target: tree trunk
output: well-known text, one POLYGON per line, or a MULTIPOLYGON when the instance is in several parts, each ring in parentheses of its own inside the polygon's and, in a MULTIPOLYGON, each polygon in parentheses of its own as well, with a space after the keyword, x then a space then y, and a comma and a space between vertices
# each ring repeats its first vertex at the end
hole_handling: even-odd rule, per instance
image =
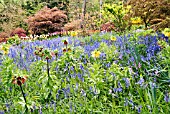
MULTIPOLYGON (((102 12, 101 14, 102 10, 102 7, 103 3, 102 2, 104 1, 100 0, 100 23, 102 19, 102 12)), ((101 30, 100 26, 99 28, 99 32, 101 30)))
POLYGON ((87 0, 84 0, 82 8, 82 15, 81 20, 82 18, 81 28, 84 28, 85 20, 86 8, 86 6, 87 0))

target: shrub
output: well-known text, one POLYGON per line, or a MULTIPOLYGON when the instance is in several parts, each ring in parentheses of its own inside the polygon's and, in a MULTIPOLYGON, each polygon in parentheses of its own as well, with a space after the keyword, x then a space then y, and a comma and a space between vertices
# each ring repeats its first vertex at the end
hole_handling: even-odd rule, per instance
POLYGON ((25 20, 28 25, 28 28, 31 34, 37 34, 37 35, 50 33, 58 31, 62 31, 62 26, 63 28, 64 24, 67 20, 67 15, 65 15, 65 12, 60 10, 57 8, 56 7, 51 9, 46 7, 45 7, 42 9, 34 15, 29 17, 27 20, 25 20))
POLYGON ((23 36, 21 37, 26 37, 26 31, 22 28, 18 28, 14 29, 11 33, 10 36, 13 36, 18 35, 19 37, 23 36))
POLYGON ((113 23, 112 22, 108 22, 106 23, 101 25, 101 31, 105 31, 109 32, 115 29, 115 27, 113 23))
POLYGON ((8 38, 10 36, 5 32, 1 32, 0 34, 0 38, 8 38))
POLYGON ((127 3, 127 4, 133 6, 131 7, 133 12, 132 12, 129 14, 133 17, 140 17, 145 25, 145 29, 146 27, 147 29, 150 24, 150 28, 156 28, 154 29, 165 28, 169 26, 168 22, 169 23, 170 23, 170 19, 167 18, 170 18, 170 3, 166 0, 129 0, 127 3))
POLYGON ((0 35, 0 43, 5 42, 8 40, 6 39, 10 36, 5 32, 1 32, 0 35))
POLYGON ((72 22, 68 23, 64 26, 64 30, 67 31, 71 31, 80 29, 80 25, 82 21, 81 19, 77 20, 73 20, 72 22))
POLYGON ((127 29, 128 27, 128 22, 126 18, 125 20, 126 16, 130 10, 130 7, 129 6, 125 7, 122 2, 118 2, 120 3, 110 4, 104 4, 103 9, 103 16, 106 22, 110 22, 109 21, 113 22, 115 27, 117 30, 118 31, 123 31, 127 29))
POLYGON ((12 45, 19 45, 21 43, 20 40, 19 36, 16 34, 16 35, 9 38, 8 39, 6 43, 12 45))

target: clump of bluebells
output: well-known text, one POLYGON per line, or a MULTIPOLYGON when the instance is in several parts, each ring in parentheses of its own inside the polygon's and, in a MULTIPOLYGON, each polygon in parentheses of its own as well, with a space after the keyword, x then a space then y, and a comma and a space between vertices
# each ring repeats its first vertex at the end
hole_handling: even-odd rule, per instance
POLYGON ((159 35, 135 36, 135 34, 120 36, 110 33, 100 33, 100 34, 87 37, 82 39, 78 38, 76 34, 72 34, 72 37, 60 37, 55 39, 29 42, 23 42, 19 45, 10 47, 8 55, 10 59, 3 60, 0 76, 2 76, 0 83, 2 91, 0 94, 2 96, 2 100, 0 100, 0 109, 2 113, 4 112, 23 113, 26 108, 27 113, 104 113, 168 113, 170 110, 166 108, 170 105, 169 94, 170 90, 168 88, 169 84, 168 69, 163 70, 167 64, 161 64, 162 60, 161 57, 164 57, 164 61, 170 59, 164 55, 168 50, 167 46, 168 42, 167 36, 159 35), (20 76, 16 77, 11 77, 16 74, 26 74, 30 76, 28 78, 20 76), (20 97, 20 89, 22 92, 23 98, 20 97), (22 98, 25 103, 21 102, 22 98), (5 107, 5 103, 9 105, 5 107), (12 83, 7 83, 12 81, 12 83))

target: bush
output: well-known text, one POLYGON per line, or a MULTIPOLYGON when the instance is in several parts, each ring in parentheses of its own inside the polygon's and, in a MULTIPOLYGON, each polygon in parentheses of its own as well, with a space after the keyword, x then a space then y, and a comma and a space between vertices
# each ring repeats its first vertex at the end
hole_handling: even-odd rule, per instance
POLYGON ((103 9, 103 16, 106 22, 110 22, 109 21, 113 22, 115 27, 117 31, 121 31, 121 32, 126 30, 128 27, 128 22, 127 20, 129 19, 126 19, 126 15, 127 15, 129 11, 130 13, 130 8, 128 5, 126 8, 122 2, 118 2, 120 3, 110 4, 104 4, 103 9))
POLYGON ((112 22, 108 22, 106 23, 101 25, 101 31, 105 31, 109 32, 113 30, 115 30, 114 24, 112 22))
POLYGON ((23 36, 21 37, 26 37, 26 31, 22 28, 18 28, 14 29, 11 33, 10 36, 13 36, 18 35, 19 37, 23 36))
POLYGON ((56 7, 51 9, 46 7, 44 7, 44 8, 35 14, 36 15, 31 16, 26 20, 25 20, 28 25, 28 28, 31 34, 37 34, 37 35, 50 33, 58 31, 60 31, 58 32, 62 31, 62 26, 63 28, 64 24, 67 20, 67 16, 64 11, 62 11, 57 8, 56 7))
POLYGON ((77 30, 81 28, 80 25, 82 21, 80 18, 79 20, 75 20, 69 23, 67 23, 64 27, 65 32, 66 31, 70 31, 77 30))
POLYGON ((0 35, 0 43, 5 42, 8 40, 6 39, 10 36, 5 32, 1 32, 0 35))
POLYGON ((9 38, 8 39, 6 43, 10 45, 19 45, 21 43, 20 40, 20 39, 18 35, 14 35, 16 36, 13 36, 9 38))
POLYGON ((157 1, 153 0, 129 0, 127 3, 127 4, 132 6, 132 11, 134 11, 129 14, 133 17, 140 17, 145 25, 145 28, 149 28, 147 27, 150 26, 150 28, 154 28, 157 29, 162 28, 166 28, 170 25, 167 23, 170 23, 170 3, 166 0, 155 0, 157 1))
POLYGON ((10 36, 5 32, 1 32, 0 34, 0 38, 8 38, 10 36))

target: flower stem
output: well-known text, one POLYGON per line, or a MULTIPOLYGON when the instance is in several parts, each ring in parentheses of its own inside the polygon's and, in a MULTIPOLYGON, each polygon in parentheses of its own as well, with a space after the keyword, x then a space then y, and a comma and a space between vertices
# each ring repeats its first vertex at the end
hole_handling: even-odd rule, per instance
POLYGON ((67 44, 66 46, 66 53, 67 51, 67 44))
POLYGON ((27 111, 28 111, 27 102, 26 103, 26 98, 23 91, 21 84, 20 87, 24 100, 26 105, 25 104, 26 110, 27 111))
POLYGON ((49 85, 50 74, 49 71, 49 62, 47 58, 47 69, 48 81, 48 87, 49 85))

